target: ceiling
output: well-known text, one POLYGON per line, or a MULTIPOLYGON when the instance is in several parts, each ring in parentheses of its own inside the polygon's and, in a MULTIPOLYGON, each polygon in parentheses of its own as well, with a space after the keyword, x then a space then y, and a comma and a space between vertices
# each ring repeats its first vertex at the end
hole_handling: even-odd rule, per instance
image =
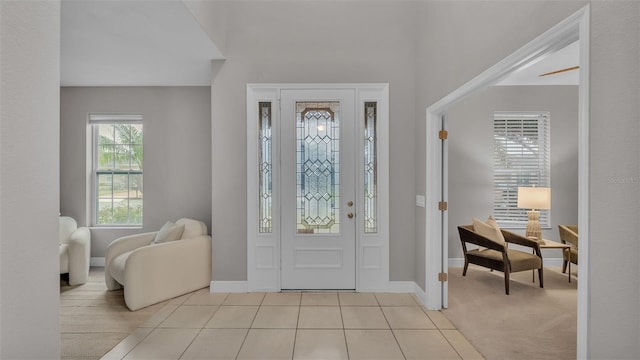
POLYGON ((575 42, 551 54, 544 56, 538 61, 510 74, 508 77, 496 84, 496 86, 521 85, 579 85, 579 76, 580 70, 573 70, 546 76, 539 75, 559 70, 574 67, 579 65, 579 40, 575 42))
MULTIPOLYGON (((180 0, 146 1, 116 0, 88 1, 84 0, 67 0, 62 2, 61 47, 61 86, 165 86, 210 85, 212 75, 211 60, 224 59, 222 53, 210 39, 184 3, 180 0)), ((579 69, 540 78, 541 74, 578 65, 579 54, 577 41, 567 47, 544 57, 539 61, 513 73, 496 85, 578 85, 579 69)))
POLYGON ((61 86, 168 86, 191 85, 211 85, 211 60, 224 58, 222 55, 181 0, 146 1, 101 1, 67 0, 62 2, 61 29, 61 86))

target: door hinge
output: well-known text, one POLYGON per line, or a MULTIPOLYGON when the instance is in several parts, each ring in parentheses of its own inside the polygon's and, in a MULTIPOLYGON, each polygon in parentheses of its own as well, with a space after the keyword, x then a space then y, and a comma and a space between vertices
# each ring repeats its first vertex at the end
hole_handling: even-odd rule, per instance
POLYGON ((444 140, 448 139, 448 131, 446 130, 440 130, 438 134, 438 136, 440 140, 444 140))
POLYGON ((441 211, 446 211, 448 207, 448 203, 445 201, 440 201, 438 204, 438 210, 441 211))
POLYGON ((447 282, 448 280, 448 274, 443 272, 439 272, 441 273, 438 273, 438 281, 443 282, 447 282))

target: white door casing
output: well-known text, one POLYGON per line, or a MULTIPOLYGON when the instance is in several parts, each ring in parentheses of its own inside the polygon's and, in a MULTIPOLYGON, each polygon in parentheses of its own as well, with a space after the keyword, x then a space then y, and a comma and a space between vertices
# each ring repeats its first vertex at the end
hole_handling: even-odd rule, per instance
POLYGON ((284 288, 342 288, 360 291, 385 291, 389 288, 388 159, 388 84, 247 84, 247 287, 249 291, 279 291, 284 288), (350 142, 342 141, 341 150, 352 148, 353 156, 349 159, 340 158, 340 170, 346 172, 347 180, 341 172, 339 180, 353 185, 343 184, 355 190, 354 196, 340 190, 340 234, 346 234, 350 245, 336 246, 338 236, 332 234, 325 237, 298 230, 296 221, 286 214, 296 211, 295 189, 296 185, 295 167, 285 168, 284 164, 292 162, 295 157, 293 136, 281 136, 285 134, 294 135, 293 129, 286 129, 294 122, 293 109, 285 116, 286 107, 291 108, 297 99, 320 100, 342 100, 349 94, 353 95, 341 107, 343 122, 347 120, 349 110, 353 113, 352 129, 342 129, 341 136, 352 133, 350 142), (365 104, 373 104, 376 108, 376 166, 377 170, 376 213, 377 225, 374 232, 365 230, 364 218, 358 209, 364 209, 364 184, 365 171, 364 128, 365 104), (265 106, 270 108, 270 151, 266 151, 258 141, 260 129, 260 113, 265 106), (258 201, 260 196, 265 196, 264 187, 267 182, 259 179, 266 166, 260 165, 260 158, 267 152, 271 155, 269 169, 271 173, 269 201, 258 201), (334 275, 332 280, 323 270, 335 270, 340 256, 346 269, 350 268, 351 274, 334 275), (266 230, 259 227, 264 223, 265 203, 272 209, 271 226, 266 230), (290 278, 282 270, 295 268, 294 276, 290 278), (352 220, 347 217, 348 213, 354 213, 352 220), (294 190, 287 195, 285 190, 294 190), (313 241, 320 241, 321 247, 313 241))

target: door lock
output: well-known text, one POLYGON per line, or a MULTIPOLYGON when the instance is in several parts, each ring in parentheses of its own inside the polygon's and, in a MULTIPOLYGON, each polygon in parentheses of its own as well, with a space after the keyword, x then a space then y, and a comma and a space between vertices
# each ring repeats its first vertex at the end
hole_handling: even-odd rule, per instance
POLYGON ((353 205, 353 201, 350 201, 346 204, 350 207, 354 206, 353 205))

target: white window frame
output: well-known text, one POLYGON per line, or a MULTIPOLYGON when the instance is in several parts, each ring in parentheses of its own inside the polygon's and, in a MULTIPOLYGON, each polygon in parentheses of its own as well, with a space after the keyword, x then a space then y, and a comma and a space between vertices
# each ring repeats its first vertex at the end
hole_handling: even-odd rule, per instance
MULTIPOLYGON (((493 213, 496 220, 501 227, 513 229, 525 229, 527 222, 527 209, 521 209, 517 207, 517 186, 525 186, 550 187, 550 175, 551 169, 550 152, 550 113, 545 111, 495 111, 494 116, 493 128, 494 150, 494 206, 493 213), (506 157, 511 163, 512 167, 505 167, 505 161, 499 160, 506 157), (525 127, 526 123, 530 124, 536 122, 536 127, 525 127), (525 144, 526 139, 531 143, 525 144), (497 153, 500 148, 502 153, 497 153)), ((551 229, 551 210, 540 210, 540 224, 543 229, 551 229)))
MULTIPOLYGON (((97 220, 97 205, 98 171, 97 166, 98 162, 97 139, 97 127, 93 125, 110 124, 143 124, 143 118, 142 114, 99 114, 93 113, 88 115, 87 124, 87 185, 87 214, 91 227, 96 228, 142 228, 144 220, 139 223, 121 224, 99 224, 97 220)), ((134 172, 141 175, 144 179, 144 169, 134 172)), ((123 171, 131 173, 133 171, 123 171)), ((143 201, 143 210, 144 208, 144 199, 143 201)))

